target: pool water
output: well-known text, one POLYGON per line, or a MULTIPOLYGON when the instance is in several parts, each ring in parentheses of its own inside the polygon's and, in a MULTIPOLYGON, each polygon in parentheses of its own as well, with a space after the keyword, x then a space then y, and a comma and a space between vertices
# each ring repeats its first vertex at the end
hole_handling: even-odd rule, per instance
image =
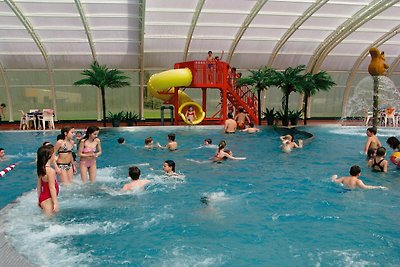
MULTIPOLYGON (((400 261, 400 192, 400 173, 391 162, 388 173, 375 173, 366 168, 365 156, 361 152, 366 139, 365 127, 304 127, 317 137, 303 148, 289 154, 279 151, 279 135, 271 128, 262 128, 262 132, 255 134, 238 133, 234 135, 224 135, 220 127, 140 127, 100 130, 103 154, 98 160, 98 173, 96 183, 81 185, 79 176, 75 177, 76 182, 68 187, 62 187, 59 198, 61 213, 50 219, 43 216, 37 205, 37 195, 35 191, 36 175, 34 160, 37 147, 45 140, 55 140, 57 133, 0 132, 0 139, 12 161, 22 161, 19 165, 0 180, 0 206, 4 206, 18 197, 18 201, 3 213, 7 237, 17 250, 35 264, 52 266, 274 266, 398 266, 400 261), (366 184, 388 186, 388 190, 358 190, 348 191, 330 181, 331 174, 346 175, 353 163, 362 166, 362 178, 366 184), (207 160, 215 154, 215 148, 200 147, 205 137, 211 138, 216 145, 223 138, 236 157, 247 157, 240 161, 229 160, 220 164, 212 163, 207 160), (144 192, 123 193, 119 190, 127 181, 128 168, 131 164, 141 168, 142 177, 153 181, 144 192), (176 152, 143 149, 144 139, 149 136, 162 144, 166 143, 166 135, 171 132, 176 132, 179 148, 176 152), (170 158, 176 162, 176 170, 184 176, 184 181, 166 179, 162 172, 162 162, 170 158), (126 145, 117 144, 118 136, 126 139, 126 145), (200 201, 205 196, 209 199, 208 206, 200 201)), ((384 144, 388 136, 399 135, 395 129, 379 129, 378 136, 384 144)), ((1 162, 3 168, 8 163, 1 162)))

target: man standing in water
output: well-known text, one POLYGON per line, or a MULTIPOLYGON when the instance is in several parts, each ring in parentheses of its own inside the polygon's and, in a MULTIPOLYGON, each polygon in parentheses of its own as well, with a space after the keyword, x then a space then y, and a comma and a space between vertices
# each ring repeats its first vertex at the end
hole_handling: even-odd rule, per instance
POLYGON ((234 121, 233 116, 230 112, 228 115, 228 119, 225 122, 225 124, 224 129, 225 133, 231 134, 236 132, 237 124, 235 120, 234 121))

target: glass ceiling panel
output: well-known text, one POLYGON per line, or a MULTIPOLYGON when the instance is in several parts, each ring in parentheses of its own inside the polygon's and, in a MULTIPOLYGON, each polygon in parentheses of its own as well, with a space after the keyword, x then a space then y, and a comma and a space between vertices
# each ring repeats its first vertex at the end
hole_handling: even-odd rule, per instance
POLYGON ((322 71, 327 69, 331 71, 347 70, 345 69, 349 70, 353 68, 354 62, 358 59, 359 55, 353 56, 346 56, 336 55, 332 54, 326 58, 321 66, 322 71))
POLYGON ((173 69, 173 67, 175 63, 183 61, 183 53, 174 53, 170 52, 168 53, 162 52, 158 52, 160 53, 146 53, 145 57, 144 58, 145 63, 145 67, 149 69, 162 69, 166 70, 169 69, 173 69))
POLYGON ((154 11, 146 10, 146 24, 153 25, 157 23, 161 26, 164 24, 168 25, 169 24, 189 24, 189 26, 193 15, 194 9, 193 10, 193 11, 176 12, 170 11, 171 12, 161 11, 154 11))
POLYGON ((148 25, 147 27, 146 25, 146 36, 161 36, 166 34, 167 33, 174 33, 177 35, 186 36, 189 30, 190 26, 188 25, 183 26, 179 25, 169 25, 161 26, 151 25, 153 26, 148 25))
MULTIPOLYGON (((88 68, 93 59, 91 55, 74 55, 67 54, 63 55, 49 55, 49 57, 54 67, 60 69, 79 69, 88 68)), ((102 64, 106 64, 105 62, 101 62, 102 64)))
POLYGON ((155 9, 153 8, 162 9, 173 9, 173 7, 178 7, 181 9, 193 9, 196 7, 197 1, 189 1, 183 0, 185 1, 179 0, 167 0, 169 1, 161 0, 146 0, 146 10, 149 9, 155 9))
POLYGON ((57 53, 61 54, 65 54, 65 51, 68 51, 68 54, 72 53, 74 54, 78 53, 87 54, 85 53, 90 54, 90 48, 87 42, 46 42, 42 41, 47 50, 48 54, 53 54, 57 53))
POLYGON ((367 49, 370 44, 371 43, 363 43, 359 42, 357 43, 342 43, 335 47, 330 53, 330 54, 335 55, 360 55, 360 53, 366 49, 367 49))
POLYGON ((254 26, 262 26, 272 28, 278 28, 280 27, 285 28, 289 28, 289 26, 293 24, 298 17, 299 16, 293 16, 287 15, 283 13, 283 14, 278 15, 274 15, 258 14, 254 19, 251 25, 254 26))
POLYGON ((321 26, 326 27, 332 28, 332 30, 335 30, 337 26, 341 25, 345 20, 346 22, 346 18, 332 17, 315 17, 313 16, 311 17, 303 23, 301 28, 306 28, 308 27, 317 28, 321 26))
POLYGON ((3 29, 5 28, 0 28, 0 40, 8 40, 17 39, 15 40, 17 43, 18 39, 31 39, 31 37, 24 27, 24 29, 9 29, 11 28, 3 29))
POLYGON ((0 57, 0 61, 4 67, 4 68, 11 69, 46 69, 47 67, 41 54, 37 55, 1 55, 0 57))
POLYGON ((24 53, 39 52, 38 48, 34 42, 30 39, 15 39, 15 40, 8 42, 3 42, 5 41, 0 42, 0 53, 9 53, 13 54, 18 52, 19 51, 24 53))
POLYGON ((294 67, 303 64, 307 64, 309 61, 312 55, 306 55, 286 54, 278 54, 274 62, 273 67, 279 70, 281 70, 285 69, 290 66, 294 67))
POLYGON ((237 53, 247 53, 251 52, 264 53, 271 53, 276 43, 276 41, 257 41, 259 40, 254 41, 248 40, 244 40, 242 39, 238 44, 234 57, 237 53))
POLYGON ((237 68, 244 69, 254 69, 254 66, 265 66, 267 62, 270 55, 264 54, 252 53, 254 54, 244 53, 235 53, 231 61, 231 66, 236 66, 237 68))
POLYGON ((86 1, 80 1, 85 4, 84 5, 84 10, 86 14, 91 15, 95 14, 96 15, 100 15, 100 16, 105 14, 105 12, 108 14, 116 14, 133 15, 131 14, 139 15, 139 8, 140 8, 138 0, 129 0, 131 1, 126 1, 126 3, 112 3, 112 1, 108 1, 108 3, 100 3, 102 4, 94 3, 86 3, 86 1))
POLYGON ((152 52, 171 51, 178 51, 183 53, 184 46, 185 44, 183 36, 182 38, 149 38, 145 40, 145 44, 146 52, 152 52))
POLYGON ((279 40, 280 38, 287 30, 286 28, 267 28, 259 27, 255 28, 253 27, 249 27, 246 31, 245 35, 241 38, 243 39, 247 39, 268 38, 279 40))
POLYGON ((93 38, 97 40, 112 38, 110 37, 116 38, 118 40, 139 40, 140 38, 140 34, 139 29, 116 30, 96 30, 92 28, 91 33, 93 38))
POLYGON ((205 26, 197 25, 195 30, 194 37, 195 35, 197 39, 201 36, 208 38, 214 36, 228 36, 230 37, 235 36, 238 30, 238 27, 226 26, 215 27, 211 26, 205 26))
POLYGON ((77 11, 76 5, 75 5, 73 0, 69 0, 69 4, 68 1, 61 2, 53 1, 48 1, 44 4, 40 4, 35 1, 31 2, 14 0, 16 4, 27 17, 31 14, 37 13, 44 14, 65 14, 67 13, 76 15, 77 11))
POLYGON ((333 28, 329 31, 325 29, 320 29, 316 28, 312 29, 306 29, 302 27, 299 28, 299 29, 295 31, 291 38, 296 39, 313 39, 320 42, 324 40, 324 39, 328 37, 332 30, 334 30, 333 28))
POLYGON ((220 50, 228 51, 232 42, 232 39, 231 39, 223 38, 225 39, 215 40, 195 39, 192 40, 190 50, 193 51, 199 52, 201 51, 205 51, 205 54, 208 50, 217 51, 222 51, 220 50))
POLYGON ((125 53, 132 54, 139 54, 138 43, 133 41, 131 42, 95 42, 96 51, 99 53, 121 54, 127 54, 125 53))
MULTIPOLYGON (((123 55, 103 55, 99 54, 97 57, 98 61, 102 64, 106 64, 109 68, 130 69, 139 69, 139 57, 135 57, 123 55)), ((87 62, 91 62, 91 60, 87 62)))
POLYGON ((36 33, 40 36, 41 40, 45 41, 46 40, 58 40, 56 39, 63 40, 78 40, 87 41, 87 37, 85 32, 83 29, 79 30, 58 29, 56 30, 36 30, 36 33))

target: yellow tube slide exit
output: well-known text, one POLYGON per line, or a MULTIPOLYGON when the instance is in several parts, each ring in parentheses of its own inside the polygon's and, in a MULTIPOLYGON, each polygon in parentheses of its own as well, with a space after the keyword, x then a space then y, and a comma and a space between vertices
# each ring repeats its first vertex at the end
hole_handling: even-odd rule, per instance
MULTIPOLYGON (((175 88, 173 87, 190 86, 192 79, 192 74, 189 68, 182 69, 175 69, 162 72, 155 74, 151 76, 148 82, 148 90, 152 96, 167 102, 173 95, 175 88)), ((197 124, 201 122, 205 117, 205 113, 200 105, 192 100, 187 94, 180 90, 178 92, 178 97, 179 107, 178 112, 181 117, 185 123, 190 124, 197 124), (185 114, 190 105, 192 106, 196 114, 197 119, 191 122, 186 119, 185 114)))

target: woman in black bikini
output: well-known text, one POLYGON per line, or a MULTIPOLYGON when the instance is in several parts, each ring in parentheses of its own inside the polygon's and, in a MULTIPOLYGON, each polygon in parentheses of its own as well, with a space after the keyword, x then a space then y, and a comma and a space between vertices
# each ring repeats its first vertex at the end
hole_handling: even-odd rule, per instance
POLYGON ((57 161, 56 161, 60 175, 60 182, 64 184, 68 184, 72 183, 73 179, 74 170, 73 159, 72 151, 74 147, 74 143, 73 138, 75 134, 75 130, 74 127, 63 127, 61 131, 60 139, 55 143, 54 149, 58 155, 57 161))
POLYGON ((368 166, 372 168, 373 171, 380 172, 387 172, 388 162, 384 157, 385 157, 386 153, 386 149, 383 147, 379 147, 376 152, 376 156, 375 158, 371 158, 368 162, 368 166))

